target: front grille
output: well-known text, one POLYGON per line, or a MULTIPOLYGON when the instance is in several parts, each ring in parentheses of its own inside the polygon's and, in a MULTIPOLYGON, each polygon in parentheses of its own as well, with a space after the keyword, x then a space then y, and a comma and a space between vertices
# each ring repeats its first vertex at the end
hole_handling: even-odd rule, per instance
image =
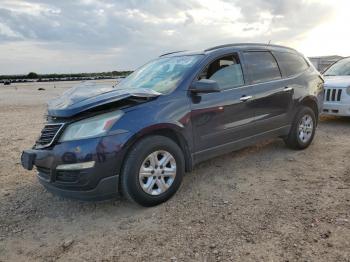
POLYGON ((325 101, 341 101, 342 89, 325 89, 325 95, 324 97, 325 101))
POLYGON ((36 147, 46 147, 51 145, 56 137, 64 125, 61 123, 58 124, 46 124, 45 126, 41 132, 41 134, 39 138, 36 142, 36 147))

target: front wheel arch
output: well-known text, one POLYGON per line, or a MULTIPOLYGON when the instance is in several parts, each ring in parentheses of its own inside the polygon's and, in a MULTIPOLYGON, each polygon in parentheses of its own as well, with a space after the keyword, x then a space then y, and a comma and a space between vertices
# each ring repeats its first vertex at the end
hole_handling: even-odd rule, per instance
MULTIPOLYGON (((151 136, 147 136, 139 140, 135 143, 127 154, 125 158, 119 179, 120 187, 122 195, 132 202, 135 202, 143 206, 152 206, 157 205, 166 201, 174 195, 181 185, 183 175, 185 171, 185 162, 183 153, 180 147, 172 140, 164 136, 153 135, 151 136), (148 184, 146 191, 139 183, 144 183, 140 179, 140 165, 143 166, 144 161, 148 159, 147 155, 151 156, 155 152, 166 152, 172 156, 175 160, 176 170, 176 175, 174 176, 174 180, 167 189, 159 194, 150 194, 148 191, 148 184)), ((160 178, 164 173, 162 165, 158 166, 153 164, 155 168, 152 174, 151 174, 153 182, 158 179, 158 183, 161 179, 164 184, 164 180, 160 178)), ((151 182, 152 189, 155 184, 151 182)), ((160 186, 157 182, 156 186, 160 186)))
MULTIPOLYGON (((193 167, 193 161, 190 147, 184 136, 181 133, 178 129, 181 127, 174 127, 167 125, 161 125, 164 127, 160 128, 159 126, 150 128, 146 128, 141 130, 128 139, 128 141, 123 147, 124 152, 121 160, 124 164, 125 157, 133 146, 139 141, 144 138, 149 136, 158 135, 163 136, 169 138, 175 142, 181 149, 184 155, 185 161, 185 171, 188 172, 192 171, 193 167)), ((123 167, 123 164, 120 167, 119 174, 123 167)))

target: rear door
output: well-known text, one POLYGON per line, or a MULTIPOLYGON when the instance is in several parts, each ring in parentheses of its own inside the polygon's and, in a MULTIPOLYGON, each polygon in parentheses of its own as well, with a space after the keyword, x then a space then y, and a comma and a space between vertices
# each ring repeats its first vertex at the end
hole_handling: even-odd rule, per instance
POLYGON ((246 64, 247 80, 250 85, 254 86, 254 99, 252 102, 252 106, 254 107, 256 116, 256 133, 263 133, 268 131, 277 130, 282 127, 285 127, 288 123, 288 113, 291 109, 292 105, 293 89, 287 85, 287 82, 282 77, 280 69, 276 60, 270 51, 258 51, 247 51, 243 52, 244 60, 245 66, 246 64))

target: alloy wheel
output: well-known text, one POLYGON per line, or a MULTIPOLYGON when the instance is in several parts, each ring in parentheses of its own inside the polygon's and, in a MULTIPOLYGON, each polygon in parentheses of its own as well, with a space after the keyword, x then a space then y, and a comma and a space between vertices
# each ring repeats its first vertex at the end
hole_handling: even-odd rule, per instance
POLYGON ((174 157, 168 152, 163 150, 159 150, 151 153, 146 157, 141 166, 139 172, 139 181, 140 185, 144 192, 150 195, 159 195, 165 192, 170 188, 173 183, 175 179, 176 173, 176 162, 174 157))
POLYGON ((314 125, 313 120, 311 116, 307 114, 305 114, 301 119, 299 123, 298 134, 300 141, 303 141, 301 142, 306 143, 311 139, 313 132, 314 125))

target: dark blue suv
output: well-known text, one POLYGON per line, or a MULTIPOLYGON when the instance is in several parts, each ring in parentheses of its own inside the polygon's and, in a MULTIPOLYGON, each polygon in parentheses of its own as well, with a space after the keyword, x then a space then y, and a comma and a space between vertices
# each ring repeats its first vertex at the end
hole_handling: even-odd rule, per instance
POLYGON ((170 198, 179 188, 185 171, 190 171, 199 162, 246 146, 260 140, 275 137, 283 138, 287 146, 296 149, 305 149, 313 139, 323 98, 323 79, 306 58, 293 49, 281 46, 257 44, 229 44, 197 52, 176 52, 163 55, 138 69, 116 86, 105 86, 92 83, 84 83, 69 90, 60 97, 50 102, 48 106, 47 122, 33 148, 22 153, 21 159, 23 167, 30 170, 36 165, 39 181, 50 191, 68 197, 88 200, 105 199, 115 196, 119 191, 127 198, 144 206, 152 206, 163 202, 170 198))

